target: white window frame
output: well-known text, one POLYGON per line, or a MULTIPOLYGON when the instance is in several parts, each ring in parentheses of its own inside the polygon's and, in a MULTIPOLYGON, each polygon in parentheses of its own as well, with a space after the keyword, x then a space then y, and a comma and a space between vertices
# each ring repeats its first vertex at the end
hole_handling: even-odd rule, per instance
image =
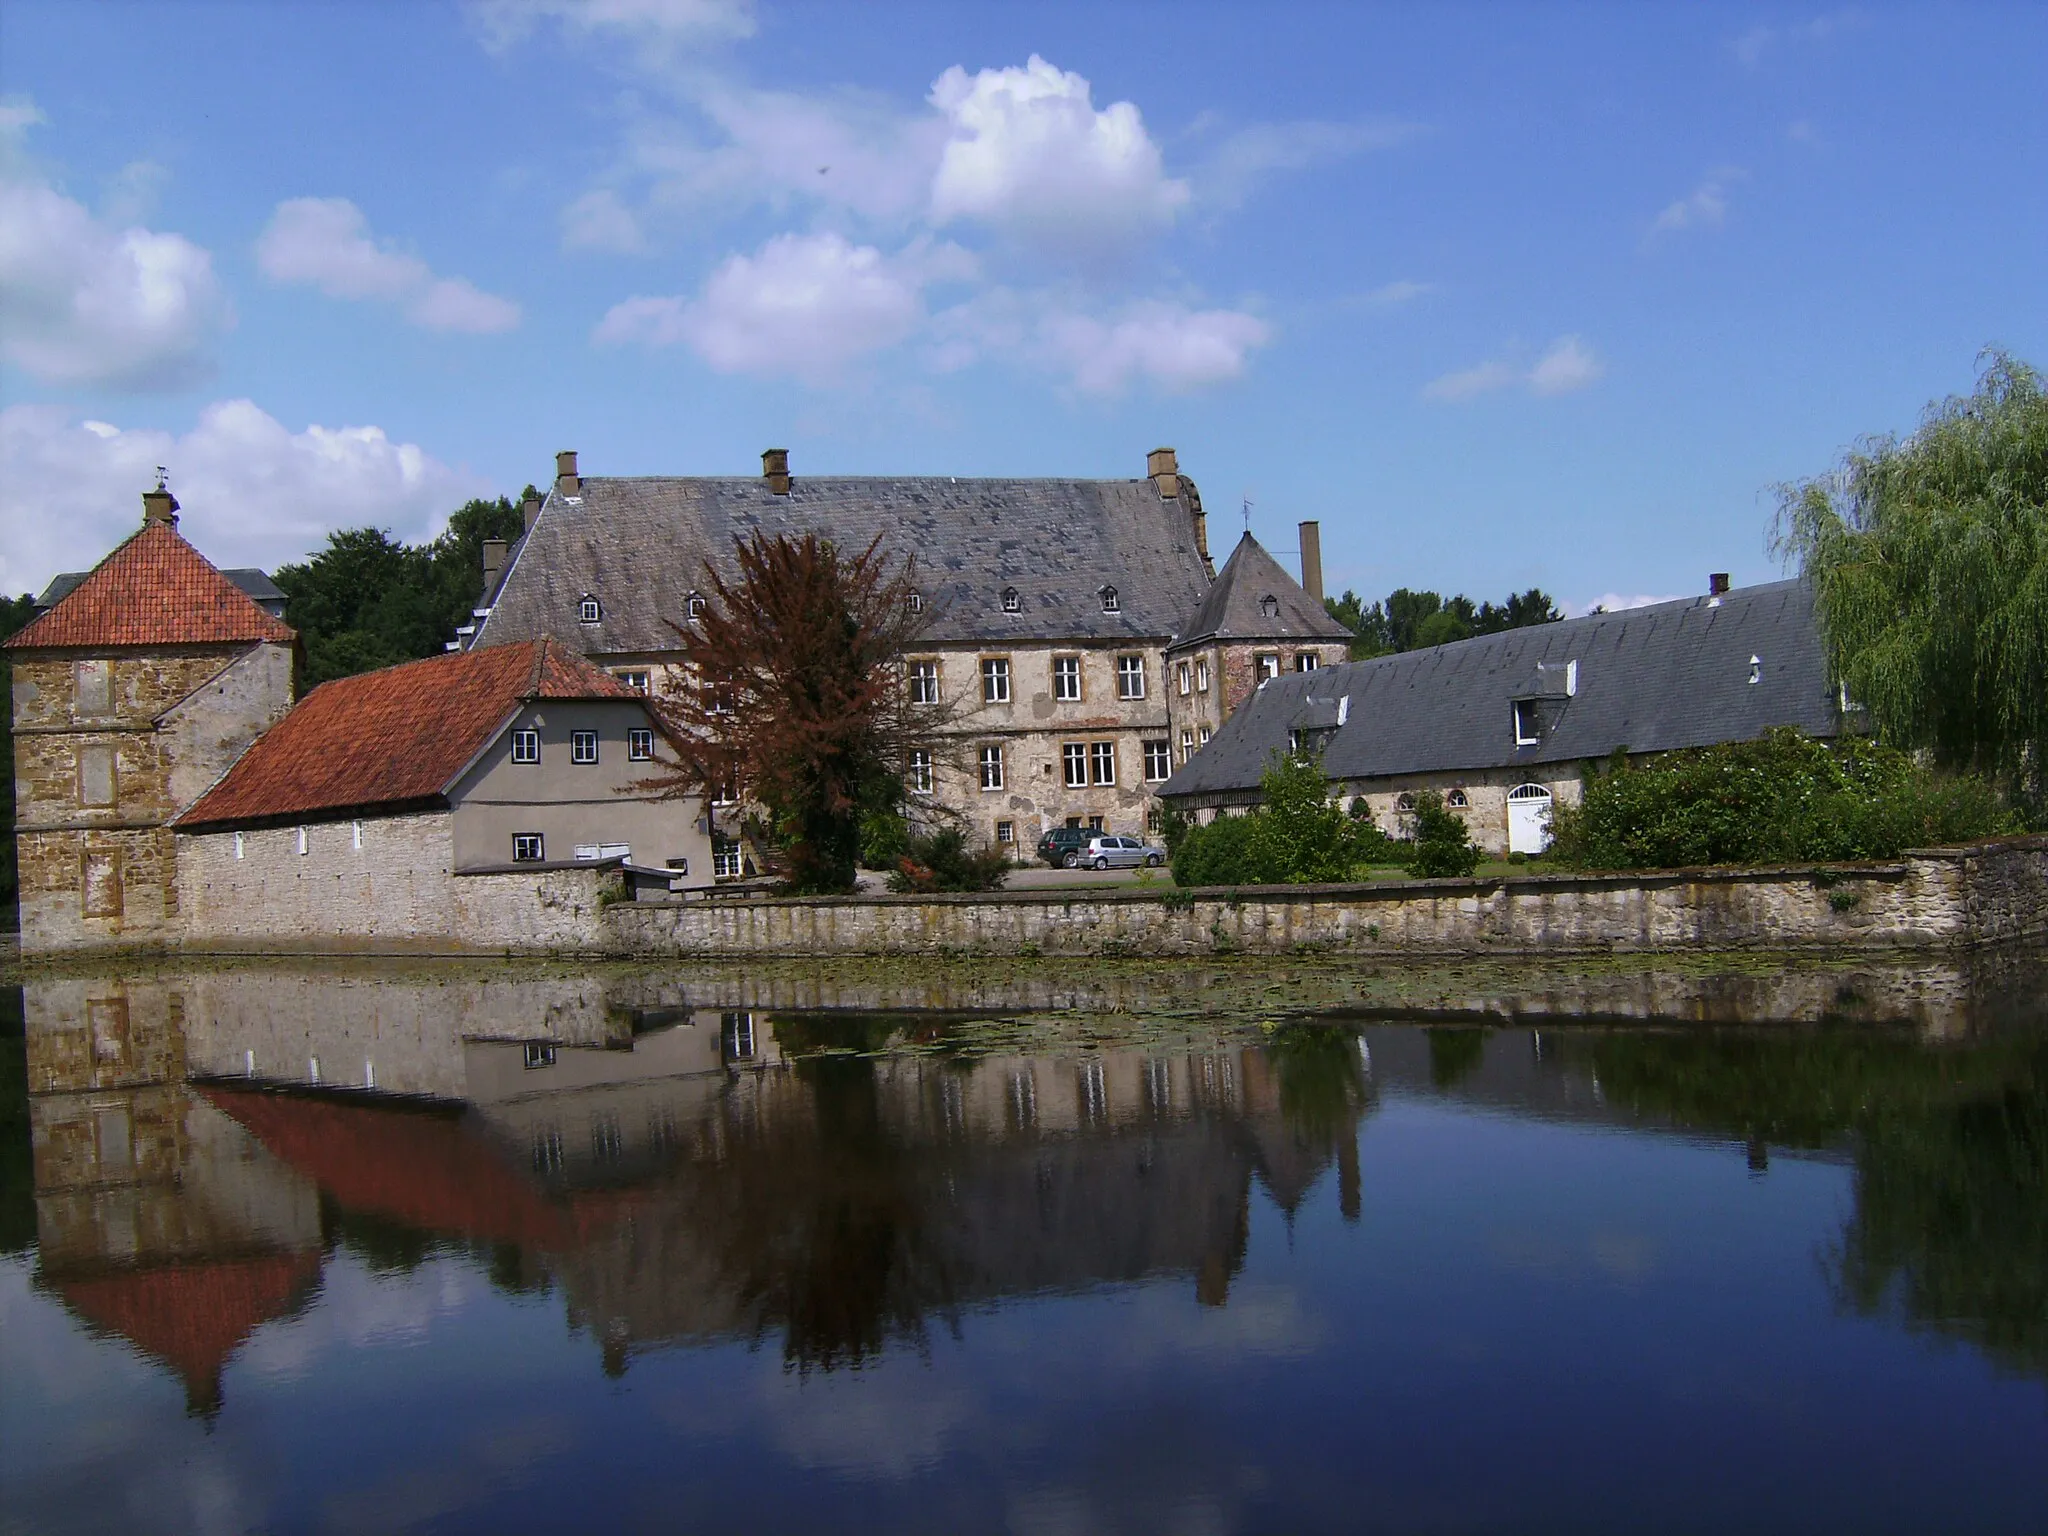
POLYGON ((1016 613, 1021 611, 1021 597, 1017 589, 1013 587, 1006 587, 1001 594, 1001 608, 1004 613, 1016 613))
POLYGON ((1149 739, 1143 742, 1144 776, 1147 783, 1162 782, 1171 776, 1172 750, 1170 741, 1161 739, 1149 739))
POLYGON ((510 761, 515 764, 525 765, 538 764, 541 759, 540 731, 536 728, 522 727, 512 731, 510 761))
POLYGON ((363 847, 363 833, 364 823, 360 820, 353 820, 351 826, 352 851, 360 852, 363 847))
POLYGON ((296 829, 296 851, 299 856, 308 856, 310 848, 307 827, 301 826, 296 829))
POLYGON ((907 605, 910 612, 914 614, 921 614, 924 609, 924 599, 921 593, 912 591, 907 598, 907 605))
POLYGON ((1199 745, 1205 747, 1213 737, 1213 731, 1211 727, 1204 725, 1199 728, 1199 745))
POLYGON ((233 833, 233 857, 238 860, 245 858, 246 854, 245 832, 238 830, 233 833))
POLYGON ((602 605, 594 595, 586 593, 579 600, 579 622, 583 624, 596 624, 602 621, 602 605))
POLYGON ((1053 696, 1057 702, 1081 702, 1084 696, 1082 658, 1078 655, 1055 655, 1051 661, 1051 676, 1053 696))
POLYGON ((1071 742, 1062 744, 1062 779, 1064 787, 1071 789, 1088 787, 1088 756, 1086 743, 1071 742))
POLYGON ((650 727, 629 727, 628 732, 628 761, 651 761, 654 756, 654 730, 650 727))
POLYGON ((571 731, 571 764, 578 766, 593 766, 599 763, 599 733, 595 730, 576 729, 571 731))
POLYGON ((1117 657, 1118 698, 1126 700, 1142 700, 1147 696, 1145 659, 1142 654, 1122 654, 1117 657))
POLYGON ((906 786, 912 794, 929 795, 933 793, 934 782, 932 753, 927 749, 914 749, 909 752, 905 776, 906 786))
POLYGON ((702 617, 707 607, 706 599, 700 593, 692 591, 686 598, 686 615, 688 619, 693 621, 702 617))
POLYGON ((513 863, 545 862, 545 843, 544 834, 536 832, 513 833, 513 863))
POLYGON ((621 670, 614 674, 622 684, 638 694, 645 695, 650 693, 650 675, 647 671, 638 669, 621 670))
POLYGON ((1190 666, 1185 660, 1177 664, 1176 673, 1176 681, 1179 694, 1184 697, 1191 692, 1191 673, 1190 666))
POLYGON ((1180 737, 1180 744, 1183 764, 1190 760, 1195 750, 1195 735, 1192 728, 1183 728, 1180 737))
POLYGON ((1305 673, 1314 671, 1320 668, 1321 663, 1319 654, 1313 651, 1297 652, 1295 658, 1295 670, 1299 673, 1305 673))
POLYGON ((1090 742, 1089 761, 1092 782, 1096 785, 1113 787, 1116 783, 1116 743, 1112 740, 1090 742))
POLYGON ((1005 819, 1000 819, 995 822, 995 834, 996 842, 1000 845, 1007 846, 1014 845, 1016 840, 1015 833, 1015 824, 1013 820, 1005 819))
POLYGON ((1010 658, 1006 656, 990 656, 981 658, 982 699, 985 704, 1008 704, 1012 699, 1010 658))
POLYGON ((1206 693, 1210 690, 1211 680, 1211 667, 1207 658, 1199 658, 1195 664, 1196 692, 1201 693, 1206 693))
POLYGON ((1255 653, 1254 659, 1256 674, 1260 682, 1276 679, 1280 674, 1280 655, 1276 652, 1255 653))
POLYGON ((1103 613, 1120 613, 1120 599, 1117 589, 1113 586, 1106 586, 1099 590, 1103 613))
POLYGON ((714 879, 740 878, 744 872, 744 857, 742 843, 738 838, 728 838, 723 834, 713 831, 712 837, 714 879))
POLYGON ((998 743, 982 745, 979 750, 979 775, 980 789, 984 792, 1001 792, 1005 787, 1006 778, 1003 746, 998 743))
POLYGON ((909 686, 911 703, 921 705, 937 705, 940 701, 940 662, 935 658, 913 658, 909 663, 909 686))
POLYGON ((1515 746, 1528 746, 1539 745, 1541 741, 1540 718, 1533 700, 1516 700, 1512 704, 1515 746))

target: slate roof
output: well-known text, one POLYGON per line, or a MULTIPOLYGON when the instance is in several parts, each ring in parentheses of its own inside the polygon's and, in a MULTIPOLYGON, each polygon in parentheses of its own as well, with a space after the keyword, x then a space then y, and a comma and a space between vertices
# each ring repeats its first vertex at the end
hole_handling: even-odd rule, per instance
MULTIPOLYGON (((274 617, 282 618, 287 598, 268 573, 256 568, 222 568, 219 573, 274 617)), ((53 577, 34 603, 37 613, 47 612, 85 580, 87 572, 65 572, 53 577)))
POLYGON ((544 640, 481 651, 454 653, 333 681, 315 688, 238 760, 225 776, 172 824, 182 831, 440 805, 455 779, 496 736, 521 704, 540 699, 640 699, 639 695, 557 642, 544 640))
POLYGON ((1287 749, 1289 730, 1323 731, 1324 770, 1333 781, 1518 767, 1606 757, 1618 747, 1650 752, 1754 738, 1770 726, 1792 726, 1816 737, 1834 737, 1842 728, 1815 621, 1811 589, 1797 580, 1734 590, 1718 603, 1698 598, 1547 624, 1270 680, 1256 690, 1210 741, 1160 789, 1165 796, 1231 796, 1253 791, 1272 752, 1287 749), (1537 745, 1516 746, 1512 704, 1527 699, 1543 723, 1537 745), (1332 728, 1330 706, 1348 699, 1343 726, 1332 728), (1760 680, 1749 682, 1754 655, 1760 680))
POLYGON ((618 655, 675 649, 678 640, 667 621, 682 619, 689 594, 705 587, 705 560, 729 573, 734 540, 756 531, 819 532, 856 551, 881 535, 888 550, 918 557, 928 599, 938 607, 931 642, 985 644, 1161 638, 1177 633, 1200 604, 1211 582, 1195 543, 1191 481, 1177 498, 1163 499, 1151 480, 795 478, 788 496, 775 496, 761 478, 584 477, 578 498, 551 491, 533 529, 520 544, 474 645, 481 648, 548 635, 590 654, 618 655), (577 616, 584 595, 597 597, 603 618, 586 626, 577 616), (1016 588, 1021 611, 1002 612, 1002 592, 1016 588), (1103 612, 1104 587, 1117 591, 1117 612, 1103 612))
POLYGON ((290 644, 295 633, 197 552, 168 521, 153 521, 146 524, 61 595, 50 608, 4 643, 12 649, 147 646, 268 642, 290 644))
POLYGON ((1308 593, 1247 530, 1219 573, 1205 600, 1175 645, 1186 646, 1207 640, 1256 639, 1324 639, 1349 641, 1352 633, 1308 593), (1275 612, 1268 617, 1263 606, 1267 598, 1273 599, 1275 612))

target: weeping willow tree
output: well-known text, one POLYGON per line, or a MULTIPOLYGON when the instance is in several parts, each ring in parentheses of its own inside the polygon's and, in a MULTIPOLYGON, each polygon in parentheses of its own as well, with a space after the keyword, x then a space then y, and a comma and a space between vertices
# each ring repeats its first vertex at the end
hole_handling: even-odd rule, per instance
POLYGON ((1828 475, 1782 487, 1774 539, 1780 554, 1795 559, 1815 588, 1819 621, 1832 672, 1851 699, 1867 708, 1881 736, 1896 746, 1929 751, 1939 765, 1991 777, 2036 826, 2048 815, 2048 399, 2038 372, 1996 350, 1987 354, 1975 393, 1930 406, 1918 431, 1902 441, 1889 437, 1865 439, 1828 475))

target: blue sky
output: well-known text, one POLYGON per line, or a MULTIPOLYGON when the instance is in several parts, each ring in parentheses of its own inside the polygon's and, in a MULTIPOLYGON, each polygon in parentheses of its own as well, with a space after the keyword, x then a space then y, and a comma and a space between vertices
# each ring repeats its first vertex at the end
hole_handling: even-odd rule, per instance
POLYGON ((802 473, 1137 475, 1151 446, 1174 444, 1227 546, 1245 496, 1268 547, 1291 552, 1298 518, 1320 517, 1330 584, 1378 595, 1404 583, 1493 597, 1536 583, 1569 604, 1698 591, 1709 569, 1769 580, 1771 485, 1825 469, 1862 433, 1910 430, 1928 400, 1970 387, 1984 345, 2047 362, 2048 11, 2038 6, 1921 8, 805 5, 735 0, 480 0, 480 4, 7 3, 0 24, 0 582, 16 591, 93 560, 133 523, 152 465, 168 464, 193 540, 220 563, 278 563, 364 521, 418 538, 470 493, 514 493, 574 446, 587 473, 752 473, 773 445, 802 473))

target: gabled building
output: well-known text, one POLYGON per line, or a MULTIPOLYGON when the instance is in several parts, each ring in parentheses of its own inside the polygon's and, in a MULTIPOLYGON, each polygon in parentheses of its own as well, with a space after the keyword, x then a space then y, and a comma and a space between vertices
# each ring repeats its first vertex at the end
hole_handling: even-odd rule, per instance
POLYGON ((313 690, 175 822, 180 866, 191 895, 184 931, 188 940, 264 944, 377 942, 463 948, 545 947, 539 924, 553 897, 543 881, 483 882, 466 879, 622 863, 662 875, 662 886, 710 883, 712 847, 696 800, 663 799, 650 782, 676 758, 643 696, 551 638, 422 660, 334 681, 313 690))
POLYGON ((184 903, 168 823, 228 768, 291 705, 296 635, 200 554, 179 533, 177 500, 161 487, 144 494, 144 526, 83 577, 53 583, 49 608, 10 639, 22 945, 29 954, 87 945, 154 943, 175 935, 184 903))
POLYGON ((1468 821, 1474 841, 1489 852, 1538 852, 1547 846, 1550 808, 1578 800, 1588 763, 1749 739, 1780 725, 1828 739, 1844 730, 1843 699, 1829 678, 1809 587, 1795 579, 1732 591, 1716 576, 1708 596, 1531 627, 1304 673, 1282 672, 1259 683, 1247 701, 1161 792, 1170 803, 1199 814, 1258 803, 1262 773, 1275 754, 1318 752, 1334 794, 1365 798, 1379 827, 1401 835, 1415 791, 1436 790, 1468 821))

